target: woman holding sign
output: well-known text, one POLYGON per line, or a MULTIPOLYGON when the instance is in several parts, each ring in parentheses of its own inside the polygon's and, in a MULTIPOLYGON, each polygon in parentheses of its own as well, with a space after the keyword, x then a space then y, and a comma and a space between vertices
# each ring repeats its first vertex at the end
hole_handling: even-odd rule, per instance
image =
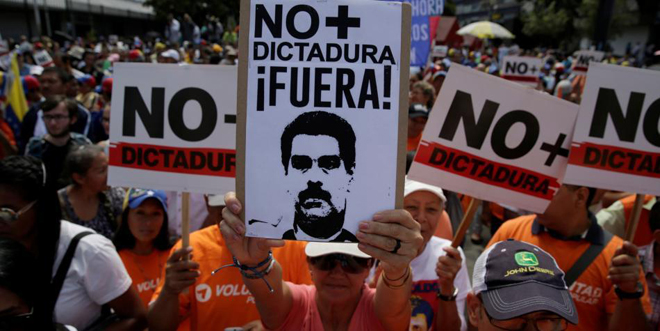
POLYGON ((410 263, 416 256, 423 242, 419 224, 404 210, 390 210, 375 214, 373 220, 360 223, 357 235, 360 244, 318 243, 308 243, 306 251, 314 286, 293 284, 282 281, 282 270, 270 251, 272 247, 283 246, 283 241, 245 237, 245 224, 238 216, 242 207, 234 193, 228 193, 225 197, 226 207, 223 211, 223 220, 220 226, 223 237, 234 258, 235 265, 240 267, 243 280, 254 297, 264 325, 267 329, 290 330, 296 329, 307 330, 336 329, 361 330, 403 330, 408 328, 411 308, 410 301, 412 278, 410 263), (364 285, 374 258, 379 259, 384 270, 375 290, 364 285))

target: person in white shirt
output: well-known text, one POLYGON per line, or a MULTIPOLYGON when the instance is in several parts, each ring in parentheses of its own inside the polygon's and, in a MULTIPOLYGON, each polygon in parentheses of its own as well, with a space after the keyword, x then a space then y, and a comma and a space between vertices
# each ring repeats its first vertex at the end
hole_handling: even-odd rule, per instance
POLYGON ((34 286, 42 298, 34 304, 34 318, 39 324, 38 330, 51 330, 53 322, 70 325, 82 331, 106 316, 102 316, 103 306, 110 308, 110 312, 115 314, 116 318, 106 329, 111 330, 143 330, 147 327, 146 312, 136 292, 131 286, 131 280, 110 240, 86 228, 61 220, 61 212, 58 199, 55 191, 45 186, 47 176, 44 165, 36 158, 21 156, 11 156, 0 161, 0 237, 12 239, 20 243, 37 258, 37 277, 34 286), (58 293, 53 293, 55 288, 51 283, 57 273, 72 239, 79 234, 86 231, 93 232, 79 240, 69 267, 65 272, 61 289, 58 293))

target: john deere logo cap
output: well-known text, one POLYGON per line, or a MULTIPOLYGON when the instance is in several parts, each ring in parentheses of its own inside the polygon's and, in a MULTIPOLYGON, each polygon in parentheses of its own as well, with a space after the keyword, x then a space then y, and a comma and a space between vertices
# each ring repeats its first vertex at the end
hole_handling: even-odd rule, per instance
POLYGON ((537 257, 533 254, 534 253, 522 251, 524 252, 519 252, 515 254, 515 259, 517 264, 521 266, 535 266, 539 265, 539 263, 537 257))

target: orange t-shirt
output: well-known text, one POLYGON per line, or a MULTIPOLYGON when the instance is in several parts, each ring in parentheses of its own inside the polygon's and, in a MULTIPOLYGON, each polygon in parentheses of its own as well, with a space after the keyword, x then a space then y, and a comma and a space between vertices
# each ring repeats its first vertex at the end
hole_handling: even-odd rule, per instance
POLYGON ((124 249, 119 251, 119 255, 123 262, 126 269, 132 280, 132 286, 138 293, 146 308, 147 307, 158 285, 161 274, 169 256, 169 251, 163 251, 155 250, 149 255, 144 256, 135 254, 130 249, 124 249))
MULTIPOLYGON (((214 275, 210 273, 221 266, 233 263, 231 253, 226 247, 222 236, 217 226, 211 226, 192 233, 190 237, 190 244, 193 248, 193 260, 199 263, 201 274, 198 278, 196 284, 185 294, 179 294, 179 312, 182 321, 177 330, 223 330, 230 327, 240 327, 252 321, 260 319, 255 303, 237 268, 225 268, 214 275)), ((283 280, 298 284, 312 284, 304 250, 305 243, 288 241, 284 248, 273 248, 273 257, 282 265, 283 275, 283 280)), ((164 284, 164 276, 160 281, 152 300, 156 300, 164 284)), ((173 252, 181 247, 180 241, 172 248, 173 252)))
MULTIPOLYGON (((621 238, 615 236, 592 263, 578 278, 569 289, 578 312, 579 322, 577 326, 570 324, 567 330, 606 330, 608 321, 607 314, 613 314, 618 298, 615 293, 613 285, 607 278, 612 258, 617 248, 621 246, 623 242, 621 238)), ((573 241, 560 240, 543 231, 535 235, 532 231, 532 225, 537 215, 525 215, 504 223, 495 234, 487 246, 510 238, 538 246, 554 257, 559 267, 566 273, 590 245, 587 240, 573 241)), ((651 306, 646 281, 640 269, 640 280, 645 288, 645 293, 641 300, 646 314, 651 313, 651 306)))
POLYGON ((434 236, 445 239, 452 241, 453 237, 453 231, 451 223, 449 216, 447 212, 443 210, 443 212, 441 216, 435 231, 434 236))
POLYGON ((416 137, 410 138, 409 136, 407 139, 407 152, 414 151, 416 151, 420 141, 421 141, 422 134, 420 134, 416 137))

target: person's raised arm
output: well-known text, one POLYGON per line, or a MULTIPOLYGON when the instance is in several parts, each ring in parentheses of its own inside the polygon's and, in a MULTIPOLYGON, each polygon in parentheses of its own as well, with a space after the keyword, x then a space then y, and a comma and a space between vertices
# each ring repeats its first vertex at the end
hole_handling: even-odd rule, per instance
POLYGON ((165 281, 158 297, 149 307, 148 317, 149 323, 149 329, 152 331, 173 331, 177 329, 181 321, 179 310, 179 294, 185 289, 193 285, 199 275, 199 263, 184 258, 192 252, 192 247, 189 247, 176 250, 168 259, 165 271, 165 281))
MULTIPOLYGON (((637 258, 638 254, 638 248, 631 243, 626 241, 615 253, 611 264, 608 277, 614 285, 618 287, 623 293, 633 293, 638 291, 638 284, 640 284, 640 277, 641 265, 637 258)), ((618 299, 614 312, 609 318, 608 330, 612 331, 619 330, 650 330, 650 325, 647 320, 642 304, 641 298, 635 299, 618 299)))
POLYGON ((245 225, 239 216, 242 206, 240 202, 236 197, 234 192, 230 192, 225 195, 225 207, 222 213, 223 220, 220 224, 220 229, 226 244, 233 256, 241 265, 249 267, 256 267, 263 264, 256 271, 268 273, 263 278, 251 279, 243 275, 243 280, 253 296, 262 321, 266 328, 273 329, 282 325, 292 308, 293 300, 289 287, 282 281, 282 270, 278 262, 274 261, 271 269, 270 263, 262 263, 268 259, 272 247, 280 247, 284 246, 284 241, 259 238, 250 238, 245 236, 245 225), (267 281, 273 291, 266 285, 267 281))
POLYGON ((357 235, 359 242, 358 248, 373 257, 380 260, 383 270, 377 286, 374 304, 376 314, 382 326, 389 330, 407 330, 410 324, 411 308, 410 300, 412 283, 412 271, 409 264, 418 254, 420 248, 423 244, 423 239, 420 230, 420 226, 406 210, 390 210, 375 214, 373 220, 360 223, 357 235))

